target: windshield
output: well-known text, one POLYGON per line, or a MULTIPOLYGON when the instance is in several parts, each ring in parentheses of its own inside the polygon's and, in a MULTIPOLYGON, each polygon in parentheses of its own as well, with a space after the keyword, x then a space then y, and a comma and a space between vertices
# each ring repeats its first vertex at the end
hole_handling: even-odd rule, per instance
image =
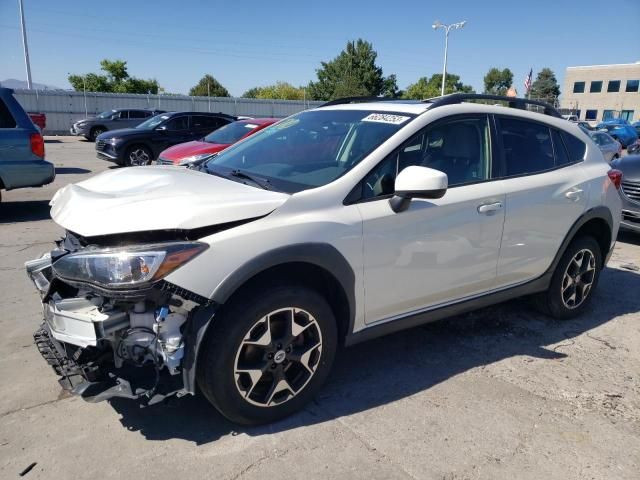
POLYGON ((216 130, 205 137, 204 136, 204 141, 217 144, 232 144, 238 141, 245 135, 258 127, 257 124, 245 121, 241 121, 228 124, 216 130))
POLYGON ((110 118, 116 111, 117 110, 110 110, 100 113, 97 117, 97 118, 104 119, 110 118))
POLYGON ((164 121, 169 119, 172 115, 162 114, 154 116, 143 122, 134 128, 141 129, 145 129, 149 130, 154 128, 164 121))
POLYGON ((328 184, 351 169, 376 148, 410 121, 415 116, 404 113, 384 113, 362 110, 312 110, 297 114, 256 133, 244 141, 226 150, 206 163, 205 168, 211 173, 227 176, 238 171, 260 178, 277 190, 292 193, 328 184))

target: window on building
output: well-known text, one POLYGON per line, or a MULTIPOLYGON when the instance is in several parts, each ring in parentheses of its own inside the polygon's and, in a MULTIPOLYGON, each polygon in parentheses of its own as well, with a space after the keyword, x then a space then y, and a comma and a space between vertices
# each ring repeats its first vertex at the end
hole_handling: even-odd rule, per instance
POLYGON ((596 120, 597 118, 598 110, 586 110, 585 116, 585 120, 596 120))
POLYGON ((620 116, 621 119, 631 122, 633 121, 634 110, 622 110, 620 116))
POLYGON ((613 110, 604 110, 602 120, 605 121, 610 120, 615 118, 615 111, 613 110))
POLYGON ((581 116, 581 110, 579 109, 575 111, 575 115, 576 115, 579 120, 581 116))
POLYGON ((583 82, 574 82, 573 91, 573 93, 584 93, 585 89, 585 82, 581 81, 583 82))
POLYGON ((590 93, 600 93, 602 90, 602 86, 603 82, 601 81, 592 81, 590 84, 590 93))
POLYGON ((607 87, 607 91, 608 93, 612 93, 619 92, 620 88, 621 81, 617 80, 613 80, 615 81, 609 81, 607 87))
POLYGON ((625 92, 637 92, 639 91, 640 81, 638 80, 628 80, 627 79, 625 92))

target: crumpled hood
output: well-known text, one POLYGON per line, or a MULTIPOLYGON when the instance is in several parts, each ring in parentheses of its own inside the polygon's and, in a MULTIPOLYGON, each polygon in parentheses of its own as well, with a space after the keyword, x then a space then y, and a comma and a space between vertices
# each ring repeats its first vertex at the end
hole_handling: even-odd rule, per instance
POLYGON ((65 186, 56 193, 51 202, 51 215, 54 221, 64 228, 86 237, 122 233, 172 229, 191 229, 247 219, 266 215, 281 205, 289 198, 288 194, 269 191, 193 170, 168 166, 148 166, 117 169, 102 173, 82 182, 65 186))

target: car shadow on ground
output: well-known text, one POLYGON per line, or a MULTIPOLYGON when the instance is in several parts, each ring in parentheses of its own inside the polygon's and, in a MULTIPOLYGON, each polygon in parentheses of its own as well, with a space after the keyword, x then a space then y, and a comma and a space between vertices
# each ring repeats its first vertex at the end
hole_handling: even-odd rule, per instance
POLYGON ((83 174, 90 173, 93 171, 88 169, 73 167, 56 167, 55 171, 56 175, 69 174, 83 174))
POLYGON ((44 141, 46 143, 65 143, 62 140, 56 139, 45 138, 44 141))
POLYGON ((34 221, 46 220, 50 219, 50 211, 49 200, 14 201, 3 201, 0 205, 0 224, 16 223, 34 221))
POLYGON ((128 430, 141 432, 148 440, 183 439, 199 444, 206 444, 226 435, 241 433, 256 436, 298 428, 354 414, 399 400, 430 388, 468 370, 516 356, 526 356, 553 361, 567 357, 549 346, 578 336, 603 324, 620 315, 640 310, 640 298, 628 296, 622 298, 615 293, 623 288, 627 291, 640 291, 640 275, 619 269, 606 269, 602 274, 599 287, 593 299, 597 306, 579 318, 561 322, 542 316, 516 300, 469 314, 419 327, 351 347, 340 352, 329 380, 316 399, 302 411, 282 421, 259 427, 240 427, 226 420, 201 395, 174 399, 164 404, 142 409, 134 402, 121 399, 112 400, 111 405, 121 416, 121 422, 128 430))

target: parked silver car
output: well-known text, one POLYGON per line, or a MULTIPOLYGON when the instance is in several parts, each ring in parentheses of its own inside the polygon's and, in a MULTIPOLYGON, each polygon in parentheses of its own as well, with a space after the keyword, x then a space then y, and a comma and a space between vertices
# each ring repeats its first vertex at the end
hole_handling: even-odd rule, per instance
POLYGON ((621 194, 622 202, 622 217, 621 228, 633 231, 640 233, 640 155, 628 155, 624 157, 615 160, 611 163, 612 168, 616 169, 622 172, 621 194))
POLYGON ((83 136, 91 141, 95 141, 97 136, 109 130, 121 129, 134 127, 151 117, 161 113, 166 113, 162 110, 128 109, 113 109, 101 113, 95 117, 91 117, 75 122, 70 129, 70 134, 78 136, 83 136))
POLYGON ((606 160, 610 162, 615 159, 620 158, 622 150, 622 145, 607 133, 602 131, 595 131, 593 132, 589 132, 589 134, 593 140, 598 146, 606 160))

